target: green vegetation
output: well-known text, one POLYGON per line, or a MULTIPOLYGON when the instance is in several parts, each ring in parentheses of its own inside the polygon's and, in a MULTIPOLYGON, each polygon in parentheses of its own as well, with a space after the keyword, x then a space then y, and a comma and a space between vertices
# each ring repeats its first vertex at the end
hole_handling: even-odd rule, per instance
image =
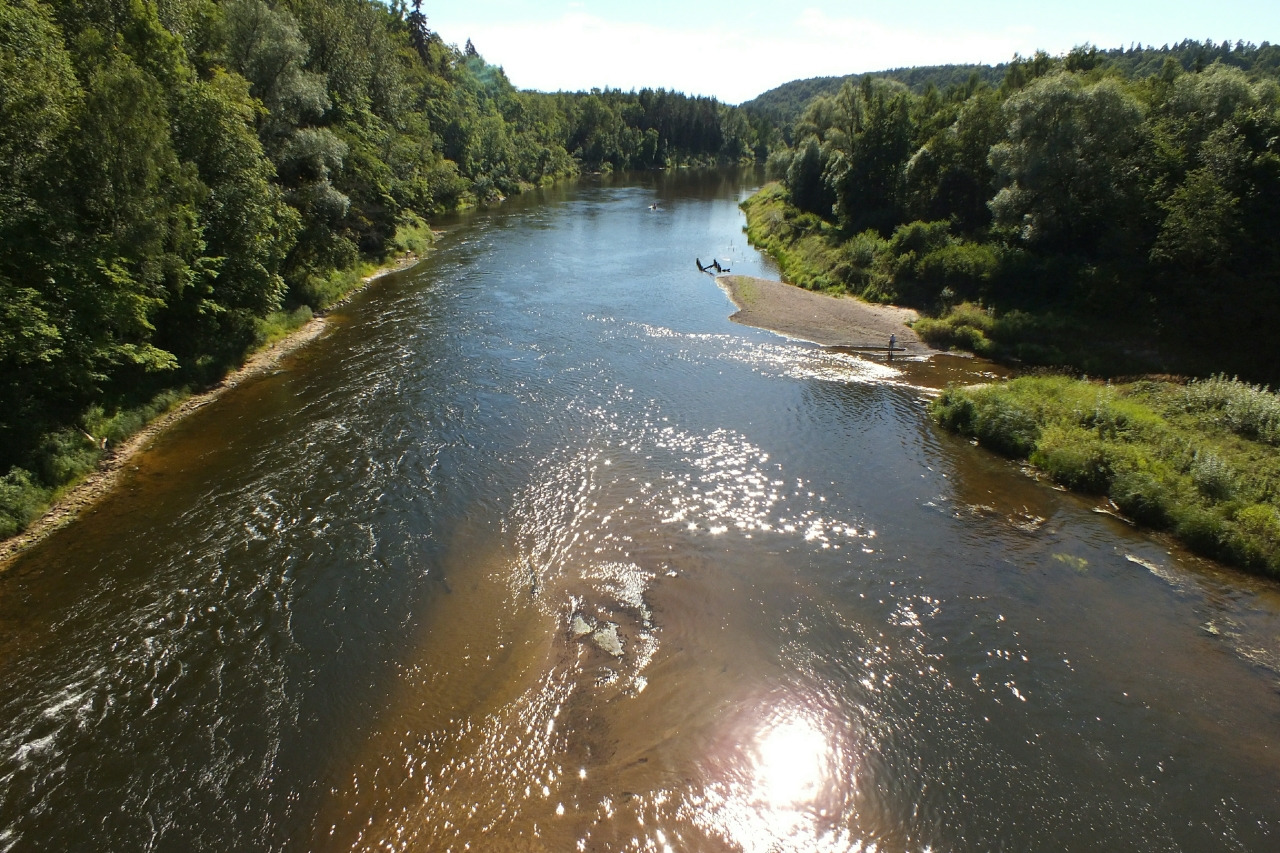
POLYGON ((518 91, 470 45, 459 51, 430 30, 419 2, 353 0, 4 0, 0 16, 0 473, 0 535, 20 529, 56 492, 97 461, 102 437, 113 440, 177 389, 210 385, 253 347, 278 338, 359 285, 361 272, 407 250, 421 254, 430 244, 429 217, 448 210, 491 201, 585 170, 645 168, 743 159, 759 146, 745 113, 712 100, 661 91, 544 94, 518 91))
POLYGON ((1152 380, 1113 385, 1056 377, 1023 377, 1001 384, 949 389, 930 406, 933 416, 947 428, 978 440, 981 445, 1015 458, 1026 459, 1059 484, 1083 492, 1108 496, 1126 516, 1147 525, 1170 532, 1197 553, 1260 572, 1280 577, 1280 427, 1280 396, 1263 388, 1218 376, 1184 385, 1152 380))
POLYGON ((942 90, 928 81, 917 92, 895 79, 863 76, 809 102, 785 136, 793 142, 770 153, 769 170, 779 181, 745 204, 751 240, 778 258, 786 275, 796 284, 915 306, 928 315, 918 329, 927 341, 1022 363, 1071 366, 1100 376, 1156 370, 1202 375, 1221 370, 1270 383, 1280 376, 1280 250, 1271 235, 1280 221, 1280 47, 1186 43, 1162 50, 1101 51, 1085 46, 1057 59, 1043 54, 1009 63, 997 87, 978 75, 942 90))
POLYGON ((46 432, 32 455, 37 463, 34 471, 15 466, 0 478, 0 539, 16 534, 41 515, 56 499, 79 479, 94 469, 107 451, 135 434, 156 417, 178 406, 188 395, 188 388, 164 390, 144 404, 130 408, 118 408, 109 414, 97 405, 91 406, 79 419, 83 427, 62 428, 46 432))

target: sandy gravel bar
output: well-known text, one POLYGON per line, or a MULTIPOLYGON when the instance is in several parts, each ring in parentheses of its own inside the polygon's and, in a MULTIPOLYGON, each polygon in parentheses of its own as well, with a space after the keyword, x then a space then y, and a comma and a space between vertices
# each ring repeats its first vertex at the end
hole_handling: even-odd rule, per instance
POLYGON ((769 330, 791 337, 822 345, 856 348, 887 348, 890 335, 896 335, 897 345, 906 349, 906 356, 928 356, 938 352, 922 342, 906 323, 917 318, 916 311, 901 307, 870 304, 851 297, 838 297, 810 291, 781 282, 740 275, 721 275, 715 279, 739 310, 729 318, 741 324, 769 330))

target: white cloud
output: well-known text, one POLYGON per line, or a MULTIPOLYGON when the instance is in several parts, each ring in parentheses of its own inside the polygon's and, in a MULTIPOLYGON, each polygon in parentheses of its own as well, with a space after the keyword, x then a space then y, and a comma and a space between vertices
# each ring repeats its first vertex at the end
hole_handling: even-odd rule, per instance
POLYGON ((735 46, 746 35, 724 31, 707 34, 646 24, 620 23, 573 11, 551 21, 514 24, 495 24, 456 28, 441 24, 440 33, 451 42, 470 38, 489 61, 500 64, 518 87, 553 91, 561 89, 664 87, 699 94, 713 94, 728 100, 747 99, 760 91, 757 81, 765 78, 749 69, 731 68, 740 52, 735 46))
POLYGON ((887 25, 856 17, 833 16, 816 9, 803 9, 788 27, 769 33, 746 28, 750 20, 697 30, 672 26, 612 21, 574 10, 552 20, 503 24, 440 24, 441 35, 459 44, 470 38, 489 61, 501 64, 518 87, 551 91, 561 89, 666 87, 694 94, 713 95, 734 104, 793 79, 917 65, 1005 61, 1017 51, 1026 54, 1041 47, 1057 53, 1085 39, 1078 38, 1059 44, 1026 26, 970 31, 932 31, 923 25, 887 25))

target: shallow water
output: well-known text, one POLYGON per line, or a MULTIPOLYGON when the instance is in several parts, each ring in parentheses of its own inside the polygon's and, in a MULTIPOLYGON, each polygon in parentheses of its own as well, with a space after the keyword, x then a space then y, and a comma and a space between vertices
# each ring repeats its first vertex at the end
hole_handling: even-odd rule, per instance
POLYGON ((736 273, 777 275, 745 242, 736 204, 759 180, 753 173, 709 172, 585 180, 457 219, 425 264, 376 284, 336 315, 329 331, 274 374, 234 390, 169 432, 97 511, 21 558, 0 581, 0 850, 574 850, 915 851, 1274 850, 1280 818, 1280 594, 1275 587, 1192 559, 932 426, 923 411, 931 387, 980 378, 982 364, 960 359, 889 366, 730 324, 731 304, 692 259, 728 259, 736 273))

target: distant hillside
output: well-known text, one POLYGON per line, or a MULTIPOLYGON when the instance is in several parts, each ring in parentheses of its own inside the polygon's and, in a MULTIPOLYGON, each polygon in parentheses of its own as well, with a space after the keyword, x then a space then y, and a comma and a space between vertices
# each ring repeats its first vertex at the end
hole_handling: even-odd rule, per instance
POLYGON ((829 95, 839 91, 844 82, 851 81, 856 85, 865 76, 898 80, 918 94, 931 82, 941 90, 953 85, 965 85, 974 73, 990 85, 998 85, 1004 76, 1006 64, 994 65, 949 65, 894 69, 841 76, 819 77, 791 81, 768 91, 740 105, 749 113, 769 119, 779 125, 789 125, 799 116, 808 102, 817 95, 829 95))
MULTIPOLYGON (((792 124, 813 97, 836 93, 847 80, 858 84, 864 76, 893 79, 902 82, 918 95, 931 83, 940 89, 967 84, 973 74, 988 85, 997 86, 1003 81, 1011 66, 1035 62, 1035 57, 996 65, 948 65, 902 68, 832 77, 818 77, 788 82, 740 105, 754 117, 766 119, 782 127, 792 124)), ((1198 70, 1218 61, 1254 75, 1280 73, 1280 45, 1224 42, 1220 44, 1185 40, 1177 44, 1158 48, 1138 46, 1100 50, 1088 45, 1074 49, 1067 59, 1082 68, 1112 66, 1126 78, 1140 78, 1152 76, 1160 72, 1166 58, 1173 58, 1186 71, 1198 70)))

